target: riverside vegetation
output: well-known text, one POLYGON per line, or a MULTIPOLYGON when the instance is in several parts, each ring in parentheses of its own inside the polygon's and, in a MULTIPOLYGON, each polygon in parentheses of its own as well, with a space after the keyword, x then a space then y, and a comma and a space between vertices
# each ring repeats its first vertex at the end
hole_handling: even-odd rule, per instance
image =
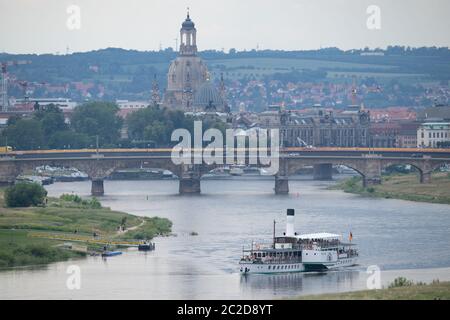
POLYGON ((403 277, 399 277, 386 288, 375 290, 367 290, 343 293, 315 295, 299 297, 295 299, 308 300, 450 300, 450 282, 441 282, 436 280, 429 284, 421 283, 422 282, 416 283, 403 277))
MULTIPOLYGON (((100 238, 108 241, 135 240, 151 239, 159 235, 168 235, 171 231, 172 222, 166 218, 152 217, 139 217, 122 212, 115 211, 101 206, 100 202, 95 198, 83 199, 76 195, 63 195, 59 198, 46 198, 39 204, 27 207, 8 207, 4 195, 10 193, 10 189, 0 189, 0 268, 5 268, 19 266, 38 265, 86 256, 86 252, 77 252, 63 249, 62 245, 64 241, 53 239, 65 236, 74 236, 93 240, 94 233, 100 238), (35 233, 42 237, 34 237, 35 233)), ((86 243, 89 252, 97 250, 103 246, 90 243, 86 243)))
POLYGON ((333 189, 343 190, 345 192, 359 194, 372 197, 393 198, 414 201, 435 203, 450 204, 450 173, 440 172, 432 173, 431 183, 425 184, 421 184, 416 174, 395 174, 387 175, 382 177, 382 184, 363 188, 360 177, 353 177, 340 183, 330 188, 333 189))

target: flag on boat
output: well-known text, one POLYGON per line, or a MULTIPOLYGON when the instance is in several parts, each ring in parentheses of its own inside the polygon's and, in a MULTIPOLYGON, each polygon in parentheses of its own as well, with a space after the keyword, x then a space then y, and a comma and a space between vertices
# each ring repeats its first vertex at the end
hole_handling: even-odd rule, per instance
POLYGON ((352 232, 350 232, 349 237, 349 241, 351 242, 353 238, 352 232))

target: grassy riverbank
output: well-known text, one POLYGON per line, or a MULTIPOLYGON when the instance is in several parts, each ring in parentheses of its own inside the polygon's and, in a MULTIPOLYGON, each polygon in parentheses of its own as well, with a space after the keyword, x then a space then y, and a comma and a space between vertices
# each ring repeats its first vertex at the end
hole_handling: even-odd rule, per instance
MULTIPOLYGON (((83 239, 92 239, 94 232, 101 239, 107 241, 135 240, 150 239, 158 235, 165 235, 170 233, 172 223, 167 219, 155 217, 150 218, 139 217, 122 212, 115 211, 103 207, 95 209, 87 203, 79 203, 53 198, 49 198, 47 205, 43 207, 17 208, 6 208, 4 202, 4 190, 0 190, 0 268, 19 266, 43 264, 85 256, 85 253, 61 249, 61 243, 68 242, 51 238, 76 237, 83 239), (125 232, 118 232, 118 226, 125 225, 125 232), (40 237, 34 237, 37 233, 40 237)), ((85 245, 90 249, 95 249, 102 246, 89 243, 85 245)))
POLYGON ((328 294, 305 296, 295 298, 299 300, 436 300, 434 299, 446 300, 450 300, 450 282, 434 282, 430 284, 416 284, 409 286, 396 287, 377 290, 367 290, 344 293, 328 294))
POLYGON ((437 203, 450 204, 450 173, 439 172, 432 175, 431 183, 427 184, 421 184, 416 174, 388 175, 382 177, 382 184, 363 188, 361 178, 354 177, 344 181, 330 188, 346 191, 344 192, 359 194, 372 197, 393 198, 413 201, 437 203))

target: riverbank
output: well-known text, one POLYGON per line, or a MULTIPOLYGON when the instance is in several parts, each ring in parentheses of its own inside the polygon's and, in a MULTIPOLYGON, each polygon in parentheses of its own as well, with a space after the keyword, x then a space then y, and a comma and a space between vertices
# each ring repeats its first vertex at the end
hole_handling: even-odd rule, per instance
POLYGON ((416 174, 388 175, 382 177, 382 184, 364 188, 360 177, 354 177, 339 183, 330 189, 342 190, 348 193, 353 193, 371 197, 389 198, 432 203, 450 204, 450 173, 439 172, 432 175, 431 183, 425 184, 421 184, 416 174))
POLYGON ((87 256, 87 252, 98 251, 103 245, 95 242, 114 242, 151 239, 159 235, 168 235, 171 231, 172 224, 168 219, 155 217, 140 217, 102 207, 97 208, 88 201, 78 202, 49 197, 46 207, 14 208, 6 208, 4 202, 4 190, 0 190, 0 268, 45 264, 60 261, 87 256), (75 239, 78 247, 83 246, 84 250, 70 250, 66 249, 67 239, 75 239))
POLYGON ((327 294, 304 296, 294 298, 297 300, 450 300, 450 282, 439 282, 435 281, 429 284, 416 284, 405 286, 389 288, 377 290, 369 290, 350 292, 345 293, 327 294))

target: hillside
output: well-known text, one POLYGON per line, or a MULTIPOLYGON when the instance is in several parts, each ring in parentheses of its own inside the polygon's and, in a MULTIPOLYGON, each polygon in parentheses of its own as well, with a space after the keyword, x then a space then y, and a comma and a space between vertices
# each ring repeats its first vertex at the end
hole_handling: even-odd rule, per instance
MULTIPOLYGON (((343 51, 333 48, 310 51, 277 51, 273 50, 237 52, 232 50, 228 53, 217 51, 204 51, 199 54, 206 60, 213 78, 217 82, 223 72, 226 84, 233 92, 228 95, 232 106, 245 101, 243 92, 253 79, 264 83, 266 91, 270 91, 268 81, 275 80, 280 82, 283 89, 288 83, 335 84, 345 84, 348 92, 355 81, 366 104, 379 106, 400 105, 420 106, 432 104, 433 100, 428 97, 425 91, 431 86, 444 85, 448 90, 448 81, 450 77, 450 51, 446 48, 418 48, 390 47, 384 51, 378 50, 382 55, 363 55, 373 53, 360 50, 343 51), (376 92, 363 89, 367 87, 382 88, 376 92)), ((0 61, 19 60, 30 60, 31 64, 9 68, 10 78, 17 80, 10 83, 10 96, 20 98, 24 95, 24 89, 18 81, 29 81, 27 90, 32 97, 69 97, 76 101, 129 99, 130 100, 149 99, 152 80, 155 74, 161 90, 166 87, 166 74, 170 61, 176 57, 176 53, 171 48, 156 52, 145 52, 112 48, 107 49, 66 55, 45 54, 41 55, 26 55, 0 54, 0 61)), ((250 94, 250 101, 267 104, 278 103, 280 98, 270 92, 266 92, 258 99, 250 94)), ((306 99, 296 107, 307 106, 314 102, 309 99, 306 99)), ((342 98, 330 98, 330 103, 342 98)))

